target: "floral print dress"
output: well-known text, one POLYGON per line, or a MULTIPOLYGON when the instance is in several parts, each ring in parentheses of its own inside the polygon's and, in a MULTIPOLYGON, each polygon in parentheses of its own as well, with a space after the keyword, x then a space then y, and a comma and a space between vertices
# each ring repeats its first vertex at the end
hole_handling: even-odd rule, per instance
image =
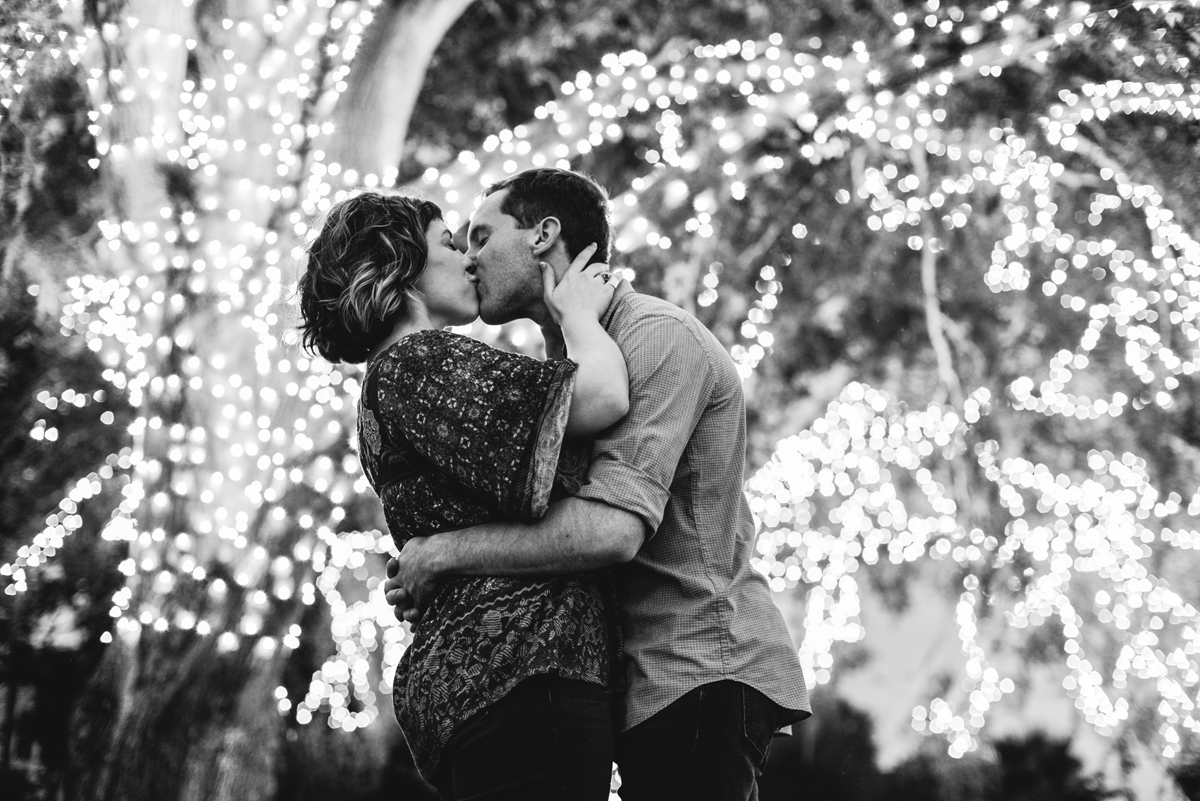
MULTIPOLYGON (((390 532, 398 548, 411 538, 493 521, 531 521, 544 515, 550 501, 577 489, 587 468, 588 442, 563 441, 576 367, 570 360, 543 361, 498 350, 471 338, 442 331, 425 331, 407 336, 381 354, 368 367, 359 406, 359 453, 366 475, 383 504, 390 532)), ((619 646, 615 609, 603 575, 585 574, 538 580, 494 577, 457 577, 445 581, 413 631, 413 641, 400 660, 393 688, 394 711, 423 776, 433 779, 447 744, 465 722, 531 675, 550 673, 609 686, 619 646)))

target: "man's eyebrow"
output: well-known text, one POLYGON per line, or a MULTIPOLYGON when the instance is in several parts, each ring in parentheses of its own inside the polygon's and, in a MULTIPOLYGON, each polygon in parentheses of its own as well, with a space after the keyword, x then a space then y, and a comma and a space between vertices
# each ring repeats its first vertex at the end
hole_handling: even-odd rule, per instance
POLYGON ((468 234, 469 239, 472 241, 476 240, 482 234, 490 232, 490 226, 483 223, 470 226, 468 234))

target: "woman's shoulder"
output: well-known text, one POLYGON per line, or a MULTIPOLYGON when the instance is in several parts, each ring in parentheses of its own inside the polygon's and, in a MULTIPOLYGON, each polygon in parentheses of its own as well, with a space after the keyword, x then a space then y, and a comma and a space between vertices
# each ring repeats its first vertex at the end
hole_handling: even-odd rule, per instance
POLYGON ((386 349, 372 362, 370 369, 380 368, 389 371, 410 369, 426 364, 454 358, 459 355, 475 353, 491 349, 484 343, 471 337, 440 329, 429 329, 408 334, 386 349))

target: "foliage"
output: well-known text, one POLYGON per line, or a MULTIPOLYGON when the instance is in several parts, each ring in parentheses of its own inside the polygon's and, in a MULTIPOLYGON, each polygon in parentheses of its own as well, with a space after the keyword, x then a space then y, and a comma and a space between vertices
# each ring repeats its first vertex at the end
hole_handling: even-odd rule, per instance
POLYGON ((24 88, 3 93, 12 100, 0 122, 0 378, 0 558, 10 563, 35 540, 55 559, 41 570, 23 598, 7 595, 0 616, 0 675, 6 688, 3 741, 5 781, 35 781, 40 791, 53 796, 63 777, 70 709, 101 654, 100 636, 110 628, 109 601, 122 582, 116 567, 119 556, 97 536, 120 494, 120 484, 100 484, 111 477, 123 443, 117 432, 132 418, 126 402, 102 377, 103 364, 83 342, 63 337, 55 316, 58 289, 88 268, 96 177, 87 160, 96 156, 87 129, 86 98, 72 66, 33 57, 25 48, 31 35, 52 32, 57 4, 29 2, 6 5, 0 12, 0 39, 10 60, 0 74, 24 88), (89 534, 65 541, 59 520, 75 518, 89 534), (34 748, 42 770, 32 773, 14 769, 9 759, 27 763, 34 748))
POLYGON ((814 715, 809 726, 797 726, 792 736, 776 738, 771 746, 760 790, 763 801, 773 801, 794 798, 799 787, 805 797, 818 801, 897 801, 920 798, 936 801, 1029 801, 1037 798, 1058 801, 1099 801, 1113 796, 1104 790, 1096 776, 1086 775, 1079 760, 1070 753, 1070 742, 1050 739, 1040 732, 1023 739, 1006 739, 995 742, 993 759, 978 754, 954 760, 930 742, 901 763, 883 771, 876 766, 871 717, 830 693, 817 692, 813 697, 814 715))
POLYGON ((463 150, 476 150, 487 136, 530 120, 536 107, 556 98, 563 83, 573 79, 580 70, 593 71, 604 55, 632 50, 656 54, 670 41, 709 41, 717 30, 742 38, 761 39, 778 32, 791 40, 810 37, 809 25, 822 15, 821 6, 837 9, 834 4, 815 4, 797 9, 794 3, 711 0, 683 4, 626 0, 599 2, 592 0, 522 2, 479 0, 471 5, 444 40, 428 70, 410 128, 401 181, 416 178, 425 168, 446 163, 463 150), (473 86, 473 92, 462 92, 462 86, 473 86))

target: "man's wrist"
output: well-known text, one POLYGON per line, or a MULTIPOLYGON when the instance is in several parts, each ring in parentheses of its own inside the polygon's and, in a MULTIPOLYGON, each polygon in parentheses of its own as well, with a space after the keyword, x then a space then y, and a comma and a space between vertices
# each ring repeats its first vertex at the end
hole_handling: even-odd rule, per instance
POLYGON ((443 535, 436 534, 416 539, 418 549, 415 555, 429 579, 440 582, 450 571, 445 558, 445 549, 441 547, 444 540, 443 535))

